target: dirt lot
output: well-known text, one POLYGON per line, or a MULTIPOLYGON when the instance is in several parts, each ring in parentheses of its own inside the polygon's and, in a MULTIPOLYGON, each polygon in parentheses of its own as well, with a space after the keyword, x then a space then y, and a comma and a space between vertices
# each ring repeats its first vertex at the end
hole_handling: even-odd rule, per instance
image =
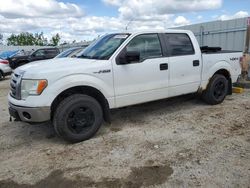
POLYGON ((8 92, 9 79, 0 82, 0 187, 66 187, 172 187, 194 187, 198 186, 213 187, 250 187, 250 90, 245 91, 245 93, 228 96, 223 105, 211 106, 205 104, 191 95, 116 110, 112 112, 112 125, 105 124, 93 139, 80 143, 72 145, 64 142, 55 135, 50 123, 35 125, 19 122, 9 122, 6 97, 8 92))

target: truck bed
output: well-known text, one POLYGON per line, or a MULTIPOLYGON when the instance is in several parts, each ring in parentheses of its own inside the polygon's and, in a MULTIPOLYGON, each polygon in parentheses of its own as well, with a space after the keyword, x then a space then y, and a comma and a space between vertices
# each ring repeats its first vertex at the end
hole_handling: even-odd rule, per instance
POLYGON ((224 50, 222 51, 214 52, 210 52, 202 53, 203 68, 202 69, 202 81, 205 80, 209 79, 209 76, 213 70, 218 70, 222 68, 227 70, 231 73, 232 83, 236 82, 238 77, 239 76, 241 72, 240 59, 242 57, 243 53, 241 52, 224 50), (225 67, 220 67, 220 62, 227 62, 229 66, 225 67))

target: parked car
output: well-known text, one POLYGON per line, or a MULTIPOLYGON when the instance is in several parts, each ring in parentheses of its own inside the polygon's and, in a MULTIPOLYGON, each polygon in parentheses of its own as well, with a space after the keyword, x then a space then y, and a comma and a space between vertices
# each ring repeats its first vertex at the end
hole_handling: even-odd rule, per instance
POLYGON ((11 74, 12 73, 12 69, 10 68, 8 60, 2 59, 0 59, 0 80, 4 78, 6 76, 11 74))
POLYGON ((74 48, 70 48, 62 52, 55 57, 56 58, 73 57, 76 57, 78 53, 79 53, 85 48, 83 47, 72 47, 74 48))
POLYGON ((11 82, 11 91, 8 97, 10 115, 17 120, 28 122, 37 122, 52 121, 57 134, 66 140, 72 142, 79 142, 90 138, 95 135, 104 120, 110 123, 110 109, 118 108, 137 104, 196 92, 202 95, 203 100, 207 103, 213 105, 221 103, 228 94, 232 94, 232 83, 236 82, 241 72, 239 60, 243 52, 225 51, 205 48, 206 52, 202 53, 196 38, 192 32, 183 30, 168 30, 160 32, 155 31, 111 34, 106 35, 98 39, 83 51, 78 58, 63 58, 49 60, 23 66, 15 70, 11 82))
POLYGON ((49 59, 53 58, 60 53, 59 49, 57 48, 44 48, 29 52, 25 51, 21 51, 15 55, 10 58, 8 58, 9 63, 11 68, 14 69, 20 66, 28 63, 33 61, 49 59))
POLYGON ((0 53, 0 80, 4 78, 6 76, 11 74, 12 72, 12 70, 9 65, 9 61, 7 59, 12 56, 16 54, 19 51, 17 50, 13 51, 5 51, 0 53))
POLYGON ((4 51, 0 53, 0 59, 8 59, 8 58, 13 56, 17 53, 18 53, 19 50, 11 50, 7 51, 4 51))

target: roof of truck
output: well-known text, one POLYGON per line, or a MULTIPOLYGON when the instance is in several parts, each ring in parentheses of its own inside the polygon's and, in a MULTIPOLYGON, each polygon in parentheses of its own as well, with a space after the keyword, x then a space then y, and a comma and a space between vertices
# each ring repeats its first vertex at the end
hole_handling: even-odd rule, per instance
POLYGON ((149 30, 133 31, 127 31, 123 33, 133 34, 137 34, 152 33, 193 33, 189 30, 182 30, 178 29, 180 30, 174 29, 169 29, 165 30, 149 30))

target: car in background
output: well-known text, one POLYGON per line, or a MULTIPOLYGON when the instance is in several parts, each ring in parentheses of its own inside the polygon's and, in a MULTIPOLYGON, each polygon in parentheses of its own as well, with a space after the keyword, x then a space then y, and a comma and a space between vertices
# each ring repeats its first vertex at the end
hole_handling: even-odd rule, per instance
POLYGON ((7 60, 8 58, 13 56, 14 55, 19 51, 17 50, 13 50, 15 51, 5 51, 0 53, 0 80, 2 79, 6 76, 11 74, 12 72, 12 70, 9 65, 9 61, 7 60))
POLYGON ((22 65, 26 64, 30 62, 41 60, 51 59, 58 55, 60 52, 58 48, 43 48, 33 51, 23 51, 25 50, 20 51, 15 55, 9 58, 8 59, 9 63, 11 68, 14 69, 22 65))
POLYGON ((9 61, 4 59, 0 59, 0 80, 4 78, 6 76, 11 74, 12 72, 12 70, 9 65, 9 61))
POLYGON ((77 54, 81 52, 85 47, 74 47, 70 48, 62 52, 55 57, 56 58, 61 58, 70 57, 72 58, 77 56, 77 54))
POLYGON ((19 50, 10 50, 8 51, 4 51, 0 53, 0 59, 4 59, 4 60, 8 59, 8 58, 13 56, 19 52, 19 50))

